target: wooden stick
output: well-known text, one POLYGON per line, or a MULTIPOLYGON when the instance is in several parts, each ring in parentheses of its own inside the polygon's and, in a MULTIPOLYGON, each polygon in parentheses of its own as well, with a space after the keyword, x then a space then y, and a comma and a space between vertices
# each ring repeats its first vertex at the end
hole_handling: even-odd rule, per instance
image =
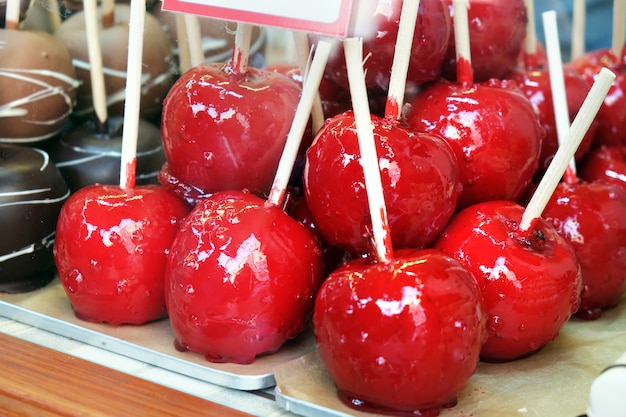
POLYGON ((235 44, 233 48, 231 63, 232 70, 241 74, 245 73, 247 69, 252 35, 252 27, 250 24, 238 23, 235 38, 235 44))
POLYGON ((303 135, 307 125, 315 97, 318 91, 320 82, 330 53, 331 43, 319 40, 311 66, 307 76, 303 81, 303 89, 290 130, 288 134, 284 149, 281 157, 270 193, 266 203, 268 205, 282 206, 289 179, 291 175, 303 135))
POLYGON ((453 0, 454 26, 454 34, 456 54, 456 77, 458 82, 471 84, 474 82, 474 78, 471 58, 471 54, 469 30, 468 16, 469 0, 453 0))
POLYGON ((620 63, 624 46, 625 39, 626 11, 626 0, 614 0, 613 11, 613 23, 612 46, 612 51, 620 63))
POLYGON ((571 49, 570 60, 574 60, 582 57, 585 53, 585 39, 586 7, 585 0, 574 0, 572 18, 571 49))
POLYGON ((20 23, 20 0, 6 0, 5 21, 5 29, 12 30, 18 30, 20 23))
POLYGON ((102 24, 103 28, 108 28, 114 26, 115 22, 115 0, 102 0, 102 24))
POLYGON ((97 0, 83 0, 83 7, 85 22, 90 72, 90 77, 92 93, 92 101, 96 115, 101 126, 105 126, 107 122, 108 116, 105 82, 103 71, 102 53, 101 49, 97 10, 97 0))
POLYGON ((47 9, 51 33, 53 33, 57 30, 60 25, 62 21, 61 20, 60 9, 58 0, 47 0, 47 9))
POLYGON ((401 115, 401 108, 404 103, 404 99, 408 70, 412 51, 412 47, 420 2, 419 0, 412 1, 404 1, 402 7, 397 38, 396 40, 394 56, 391 71, 391 75, 386 104, 385 111, 385 117, 395 120, 399 120, 401 115))
POLYGON ((366 189, 374 239, 374 244, 378 261, 388 263, 393 257, 393 252, 385 202, 384 198, 378 158, 375 144, 363 67, 362 38, 346 38, 344 43, 349 85, 357 130, 361 160, 364 172, 366 189))
POLYGON ((593 85, 570 127, 563 144, 557 151, 524 212, 518 229, 523 232, 530 230, 545 208, 569 163, 594 119, 608 92, 611 85, 616 78, 615 74, 606 68, 602 68, 595 80, 593 85))
POLYGON ((188 34, 186 24, 185 16, 180 13, 176 13, 175 19, 176 23, 176 29, 178 52, 179 66, 181 74, 185 73, 192 67, 191 62, 190 48, 188 38, 188 34))
MULTIPOLYGON (((564 77, 557 23, 556 11, 549 11, 542 14, 546 44, 546 50, 548 58, 549 73, 556 129, 559 146, 563 145, 565 139, 570 126, 570 121, 564 77)), ((577 182, 576 167, 575 159, 573 156, 564 174, 564 180, 571 184, 577 182)))
POLYGON ((127 64, 127 77, 125 97, 124 117, 122 137, 122 147, 120 181, 120 188, 134 188, 136 179, 136 154, 140 108, 143 52, 143 42, 146 8, 146 0, 133 0, 131 4, 129 24, 129 40, 127 64))
POLYGON ((200 18, 196 15, 185 14, 184 17, 187 35, 188 46, 189 48, 190 64, 192 68, 204 62, 205 58, 202 46, 202 37, 199 19, 200 18))
POLYGON ((527 19, 526 36, 524 42, 524 54, 525 64, 527 68, 536 68, 538 64, 537 59, 537 34, 535 16, 534 0, 524 0, 526 9, 527 19))
MULTIPOLYGON (((312 51, 306 33, 301 31, 292 31, 298 63, 303 80, 308 76, 310 56, 312 51)), ((318 130, 323 126, 325 119, 319 91, 314 96, 313 106, 311 110, 312 125, 312 129, 315 134, 318 130)))

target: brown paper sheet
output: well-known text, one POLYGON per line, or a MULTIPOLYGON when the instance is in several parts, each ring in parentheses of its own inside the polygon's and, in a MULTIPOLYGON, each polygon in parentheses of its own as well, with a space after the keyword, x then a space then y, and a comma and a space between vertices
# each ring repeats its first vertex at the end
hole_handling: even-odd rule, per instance
MULTIPOLYGON (((508 416, 549 417, 575 417, 584 414, 587 410, 590 386, 599 373, 619 358, 626 350, 626 298, 619 307, 606 311, 602 318, 596 321, 586 322, 573 318, 563 328, 558 338, 533 356, 509 363, 495 364, 480 363, 478 369, 458 398, 458 403, 455 407, 442 411, 441 417, 503 417, 508 416)), ((346 406, 338 400, 334 385, 317 353, 313 352, 286 364, 278 366, 275 371, 278 393, 287 404, 307 415, 314 415, 313 407, 322 407, 327 415, 342 414, 371 417, 375 414, 358 412, 346 406), (311 408, 311 414, 307 408, 309 404, 311 408)))
MULTIPOLYGON (((167 319, 137 326, 133 325, 114 326, 83 321, 75 316, 61 284, 56 279, 43 288, 29 293, 13 294, 0 293, 0 300, 55 319, 109 336, 149 349, 155 353, 148 361, 157 366, 161 366, 160 359, 164 357, 174 357, 207 369, 205 381, 238 389, 261 389, 274 385, 273 371, 276 366, 283 364, 315 349, 315 343, 312 332, 308 330, 298 338, 288 342, 275 354, 260 357, 251 364, 243 365, 228 363, 210 363, 203 356, 192 352, 179 352, 174 347, 174 333, 167 319), (220 373, 219 378, 212 378, 212 372, 220 373), (225 380, 232 381, 226 384, 220 382, 225 380), (244 387, 251 384, 250 388, 244 387), (267 378, 268 374, 273 378, 267 378)), ((71 336, 69 329, 67 336, 71 336)))

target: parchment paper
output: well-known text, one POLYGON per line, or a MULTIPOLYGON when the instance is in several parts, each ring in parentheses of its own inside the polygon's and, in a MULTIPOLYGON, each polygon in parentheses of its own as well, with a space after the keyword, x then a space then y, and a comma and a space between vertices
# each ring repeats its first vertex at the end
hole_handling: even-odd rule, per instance
MULTIPOLYGON (((599 373, 619 358, 626 350, 626 300, 622 299, 620 306, 605 312, 602 318, 596 321, 583 321, 573 318, 563 328, 558 338, 533 356, 509 363, 495 364, 480 363, 477 372, 459 396, 457 405, 442 412, 441 417, 508 417, 513 416, 544 417, 576 417, 586 413, 590 386, 599 373)), ((342 404, 337 397, 334 385, 317 353, 313 352, 284 365, 279 365, 275 370, 278 394, 285 406, 306 415, 314 415, 313 407, 322 407, 325 411, 339 415, 371 416, 375 414, 358 412, 342 404), (311 414, 306 406, 311 405, 311 414)))

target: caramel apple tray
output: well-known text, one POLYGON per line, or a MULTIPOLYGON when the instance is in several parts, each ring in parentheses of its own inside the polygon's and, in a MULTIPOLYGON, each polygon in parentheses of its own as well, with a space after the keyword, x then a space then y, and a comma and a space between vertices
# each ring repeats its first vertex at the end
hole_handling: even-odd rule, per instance
POLYGON ((59 281, 56 279, 45 287, 30 293, 18 294, 0 294, 0 315, 54 333, 166 369, 221 386, 242 390, 254 390, 267 388, 275 385, 274 368, 313 351, 315 347, 313 333, 308 331, 296 339, 287 343, 278 353, 258 358, 252 365, 242 365, 227 363, 222 364, 208 362, 203 356, 190 352, 178 352, 174 346, 174 336, 168 320, 161 320, 139 326, 128 325, 116 326, 86 322, 76 317, 59 281))

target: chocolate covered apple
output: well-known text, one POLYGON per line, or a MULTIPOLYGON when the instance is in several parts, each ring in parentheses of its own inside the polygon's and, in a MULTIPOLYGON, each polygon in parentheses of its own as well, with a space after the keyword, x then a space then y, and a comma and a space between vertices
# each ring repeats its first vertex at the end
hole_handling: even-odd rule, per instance
POLYGON ((54 263, 52 247, 54 241, 57 218, 64 202, 69 196, 69 190, 61 175, 45 152, 34 148, 14 145, 0 144, 0 228, 4 237, 0 240, 0 292, 16 293, 34 290, 44 286, 54 278, 54 263))
POLYGON ((303 225, 291 218, 277 206, 265 204, 265 200, 245 191, 222 191, 200 200, 183 223, 172 245, 165 271, 168 312, 178 348, 202 354, 211 362, 252 363, 257 356, 275 352, 287 341, 299 335, 305 328, 312 313, 314 298, 322 281, 323 266, 321 252, 316 239, 303 225))
MULTIPOLYGON (((174 64, 171 45, 158 20, 148 13, 145 17, 145 41, 142 56, 142 78, 140 115, 144 118, 158 121, 161 114, 163 100, 175 80, 171 69, 174 64)), ((125 4, 115 4, 113 25, 109 27, 102 23, 102 11, 99 7, 100 35, 108 109, 110 115, 122 115, 124 110, 129 29, 130 7, 125 4)), ((78 78, 81 80, 74 116, 84 117, 93 113, 93 103, 89 64, 84 12, 80 11, 65 20, 55 32, 55 36, 63 42, 71 53, 78 78)))
POLYGON ((39 142, 52 137, 58 133, 73 110, 75 102, 76 91, 80 84, 72 63, 72 58, 64 44, 51 35, 43 32, 33 32, 20 30, 0 29, 0 60, 3 64, 0 70, 0 142, 28 143, 39 142))

